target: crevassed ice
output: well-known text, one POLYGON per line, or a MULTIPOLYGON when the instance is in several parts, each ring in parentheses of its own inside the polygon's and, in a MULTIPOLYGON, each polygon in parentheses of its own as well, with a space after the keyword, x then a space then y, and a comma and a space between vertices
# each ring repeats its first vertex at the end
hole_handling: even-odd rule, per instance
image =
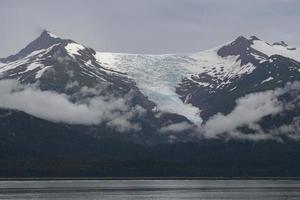
MULTIPOLYGON (((100 65, 108 69, 125 73, 136 82, 138 87, 151 101, 155 102, 160 110, 176 113, 184 116, 196 123, 201 123, 202 121, 199 115, 200 111, 197 107, 184 103, 180 98, 176 92, 176 88, 183 77, 189 77, 194 74, 206 73, 221 80, 241 75, 247 73, 251 73, 255 68, 251 63, 244 66, 240 66, 240 62, 237 62, 237 56, 231 56, 224 58, 217 55, 217 50, 214 49, 193 54, 183 54, 177 55, 173 54, 161 55, 142 55, 130 54, 104 53, 98 52, 95 56, 100 65)), ((207 86, 211 83, 198 83, 207 86)), ((219 84, 228 84, 228 79, 227 81, 219 84)))
POLYGON ((175 91, 177 86, 183 75, 190 74, 192 73, 180 65, 183 63, 187 63, 189 58, 187 56, 165 55, 143 55, 125 54, 103 53, 98 52, 95 57, 101 65, 109 69, 125 73, 136 82, 138 87, 144 95, 157 104, 159 110, 165 111, 182 115, 186 117, 194 123, 200 123, 203 121, 200 117, 200 110, 192 105, 183 103, 175 91))
MULTIPOLYGON (((202 120, 199 115, 200 111, 199 109, 189 104, 184 103, 180 98, 176 92, 176 87, 183 77, 189 77, 194 74, 206 73, 222 81, 226 78, 232 78, 247 73, 251 73, 255 68, 251 63, 244 66, 240 66, 240 62, 237 62, 237 56, 230 56, 223 58, 217 55, 217 49, 191 54, 181 54, 177 55, 173 54, 161 55, 142 55, 128 54, 106 53, 97 52, 95 56, 100 65, 108 69, 126 73, 135 81, 142 92, 151 100, 156 103, 161 110, 176 113, 184 116, 196 123, 201 123, 202 120)), ((201 82, 200 85, 208 86, 211 83, 201 82)), ((229 84, 228 80, 220 83, 220 85, 229 84)))

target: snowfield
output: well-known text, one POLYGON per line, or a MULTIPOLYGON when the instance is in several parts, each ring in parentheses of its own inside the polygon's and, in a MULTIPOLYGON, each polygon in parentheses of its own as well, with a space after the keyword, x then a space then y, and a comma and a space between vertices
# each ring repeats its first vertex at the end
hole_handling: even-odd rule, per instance
POLYGON ((270 56, 275 55, 279 55, 293 59, 299 62, 300 62, 300 51, 298 48, 294 48, 287 46, 277 45, 275 44, 271 45, 263 41, 259 40, 255 40, 253 45, 251 47, 265 54, 270 57, 270 56))

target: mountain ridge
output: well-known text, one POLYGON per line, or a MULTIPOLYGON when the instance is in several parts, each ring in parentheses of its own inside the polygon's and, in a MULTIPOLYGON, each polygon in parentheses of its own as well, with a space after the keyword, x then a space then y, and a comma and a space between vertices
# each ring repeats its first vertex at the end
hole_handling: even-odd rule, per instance
MULTIPOLYGON (((33 85, 42 91, 56 92, 61 95, 67 95, 67 101, 76 104, 89 105, 93 97, 102 96, 105 102, 110 101, 109 97, 126 99, 122 109, 136 109, 135 106, 140 106, 147 113, 145 118, 141 119, 151 127, 149 130, 156 132, 160 137, 165 135, 158 132, 167 131, 169 140, 187 137, 186 132, 190 133, 188 137, 199 137, 198 128, 193 127, 192 123, 202 130, 201 126, 221 113, 225 115, 233 112, 238 100, 248 95, 284 87, 289 82, 299 81, 299 69, 300 51, 290 47, 283 42, 270 44, 261 40, 255 36, 247 37, 241 36, 231 42, 214 49, 190 54, 172 54, 156 55, 111 53, 99 52, 68 39, 62 39, 46 30, 40 36, 15 55, 3 59, 0 67, 1 79, 16 79, 22 84, 33 85), (288 65, 282 69, 277 68, 277 64, 282 66, 288 65), (222 106, 221 99, 227 99, 222 106), (128 94, 134 94, 129 99, 128 94), (168 116, 165 120, 161 116, 168 116)), ((121 123, 127 123, 131 120, 127 119, 121 123)), ((14 104, 12 108, 20 108, 14 104)))
POLYGON ((283 43, 270 44, 255 37, 241 37, 211 50, 188 54, 146 55, 110 53, 99 52, 70 40, 65 40, 44 31, 42 35, 18 53, 0 61, 0 177, 167 177, 300 177, 299 167, 300 93, 300 51, 283 43))

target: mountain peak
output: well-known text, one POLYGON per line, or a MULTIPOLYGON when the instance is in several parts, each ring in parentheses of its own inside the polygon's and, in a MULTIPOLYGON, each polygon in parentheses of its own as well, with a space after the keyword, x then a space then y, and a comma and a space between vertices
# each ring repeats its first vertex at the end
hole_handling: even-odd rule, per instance
POLYGON ((242 43, 248 42, 249 40, 247 37, 243 36, 238 36, 236 39, 231 42, 231 44, 242 43))
POLYGON ((53 38, 59 38, 59 37, 47 30, 43 30, 41 34, 40 33, 40 38, 50 38, 48 37, 53 38))
POLYGON ((251 42, 257 40, 261 40, 256 36, 254 35, 249 37, 241 36, 237 37, 232 43, 246 43, 251 42))
POLYGON ((14 55, 12 55, 2 60, 5 62, 14 61, 26 56, 35 51, 43 49, 46 49, 55 44, 61 43, 63 40, 50 32, 46 30, 43 30, 39 37, 34 40, 30 43, 24 48, 16 54, 14 55))
POLYGON ((258 37, 254 36, 247 37, 241 36, 239 36, 239 37, 230 43, 225 45, 218 50, 217 54, 222 57, 233 56, 238 56, 238 58, 241 62, 241 65, 244 65, 248 63, 255 63, 259 62, 259 60, 252 56, 255 54, 255 55, 264 56, 263 54, 259 52, 252 48, 252 45, 256 42, 261 41, 258 37))
POLYGON ((228 44, 222 47, 218 50, 218 55, 224 57, 232 55, 239 55, 244 53, 249 49, 252 44, 254 39, 256 39, 256 37, 254 36, 247 38, 243 36, 239 36, 239 37, 235 39, 235 40, 228 44))

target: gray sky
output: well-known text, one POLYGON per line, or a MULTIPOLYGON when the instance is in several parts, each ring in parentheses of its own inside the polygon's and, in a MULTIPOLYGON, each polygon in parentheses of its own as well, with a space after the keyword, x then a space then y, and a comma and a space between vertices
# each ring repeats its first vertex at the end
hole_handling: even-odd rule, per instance
POLYGON ((210 48, 231 40, 240 35, 256 35, 260 38, 271 42, 283 40, 293 46, 300 46, 300 0, 47 0, 0 0, 0 57, 5 57, 18 51, 39 35, 42 29, 46 29, 61 37, 71 39, 100 51, 160 54, 158 53, 194 52, 210 48))

